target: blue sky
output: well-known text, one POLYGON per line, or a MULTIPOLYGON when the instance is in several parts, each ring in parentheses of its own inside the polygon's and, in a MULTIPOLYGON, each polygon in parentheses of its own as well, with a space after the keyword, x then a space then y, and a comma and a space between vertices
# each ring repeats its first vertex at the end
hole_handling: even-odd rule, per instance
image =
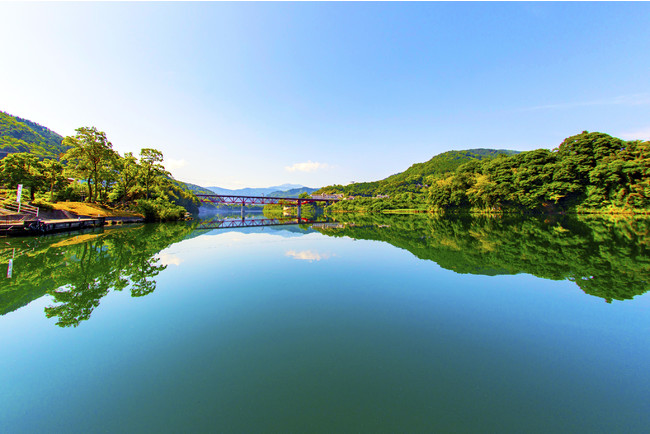
POLYGON ((144 3, 4 3, 0 3, 2 50, 0 65, 0 110, 36 121, 63 135, 72 135, 79 126, 95 126, 104 131, 119 153, 154 147, 164 152, 166 164, 176 178, 205 186, 238 187, 297 183, 312 186, 381 179, 447 150, 485 147, 524 150, 556 147, 564 138, 584 130, 605 132, 621 138, 650 140, 650 3, 144 3))

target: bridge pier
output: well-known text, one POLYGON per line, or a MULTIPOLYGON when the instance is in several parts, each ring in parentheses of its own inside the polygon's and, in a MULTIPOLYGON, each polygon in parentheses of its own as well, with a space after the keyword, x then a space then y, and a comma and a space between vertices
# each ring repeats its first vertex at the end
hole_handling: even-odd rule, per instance
POLYGON ((245 206, 242 202, 241 211, 241 216, 242 220, 245 219, 245 206))
POLYGON ((301 201, 298 201, 297 210, 297 218, 300 219, 301 217, 301 201))

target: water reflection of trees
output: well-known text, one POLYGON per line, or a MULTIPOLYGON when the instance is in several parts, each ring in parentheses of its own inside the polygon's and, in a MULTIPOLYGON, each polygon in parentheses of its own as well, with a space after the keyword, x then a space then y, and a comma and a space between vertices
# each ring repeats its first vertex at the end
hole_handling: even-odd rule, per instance
POLYGON ((156 254, 168 246, 185 238, 192 231, 191 227, 183 223, 175 224, 164 224, 112 229, 72 237, 40 238, 21 241, 20 253, 14 260, 14 276, 10 279, 3 279, 4 287, 0 292, 0 314, 10 312, 46 294, 53 295, 55 304, 44 308, 47 318, 56 318, 59 327, 76 326, 81 322, 88 319, 103 297, 113 290, 121 291, 128 288, 133 297, 145 296, 156 289, 155 276, 165 269, 156 254))
POLYGON ((572 280, 586 293, 609 301, 630 299, 647 291, 650 283, 650 218, 595 218, 558 216, 538 218, 519 218, 511 217, 447 218, 418 215, 386 215, 382 214, 352 215, 339 215, 334 219, 345 224, 343 228, 322 230, 324 234, 384 241, 409 251, 419 258, 434 261, 444 268, 460 273, 491 275, 525 273, 553 280, 572 280))

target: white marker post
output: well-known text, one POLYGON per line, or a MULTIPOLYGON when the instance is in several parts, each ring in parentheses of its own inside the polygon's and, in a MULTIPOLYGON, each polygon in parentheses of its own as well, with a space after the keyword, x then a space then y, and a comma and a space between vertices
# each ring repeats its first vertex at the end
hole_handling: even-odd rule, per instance
POLYGON ((12 252, 12 257, 9 261, 9 262, 7 270, 7 278, 12 278, 13 268, 13 262, 15 255, 15 247, 12 252))
POLYGON ((18 213, 20 213, 21 203, 22 190, 23 186, 22 184, 18 184, 17 189, 17 198, 16 200, 18 204, 18 213))

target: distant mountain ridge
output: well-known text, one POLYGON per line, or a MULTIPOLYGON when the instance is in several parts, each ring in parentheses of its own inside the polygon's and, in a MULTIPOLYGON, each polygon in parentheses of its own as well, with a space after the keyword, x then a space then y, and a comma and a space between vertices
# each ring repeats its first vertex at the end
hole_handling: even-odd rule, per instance
POLYGON ((282 197, 286 198, 291 197, 298 197, 301 193, 305 193, 310 194, 318 190, 316 188, 303 187, 299 188, 296 188, 284 191, 277 191, 269 194, 266 196, 273 197, 282 197))
POLYGON ((233 189, 229 189, 213 186, 215 187, 205 187, 216 194, 223 195, 257 196, 268 195, 279 192, 284 192, 295 189, 303 189, 308 187, 297 184, 282 184, 282 185, 263 188, 251 188, 233 189))
MULTIPOLYGON (((217 187, 202 187, 191 183, 183 182, 184 185, 195 194, 212 194, 225 195, 248 196, 262 196, 284 198, 293 197, 297 197, 304 192, 310 194, 318 189, 295 184, 286 184, 264 188, 254 188, 228 189, 217 187)), ((215 208, 227 208, 227 205, 205 204, 200 205, 206 209, 215 208)), ((248 206, 252 209, 257 207, 261 208, 261 206, 248 206)))
POLYGON ((56 158, 62 153, 66 151, 68 147, 62 145, 63 137, 55 132, 35 122, 0 111, 0 158, 3 158, 10 153, 24 152, 28 152, 43 158, 56 158))

